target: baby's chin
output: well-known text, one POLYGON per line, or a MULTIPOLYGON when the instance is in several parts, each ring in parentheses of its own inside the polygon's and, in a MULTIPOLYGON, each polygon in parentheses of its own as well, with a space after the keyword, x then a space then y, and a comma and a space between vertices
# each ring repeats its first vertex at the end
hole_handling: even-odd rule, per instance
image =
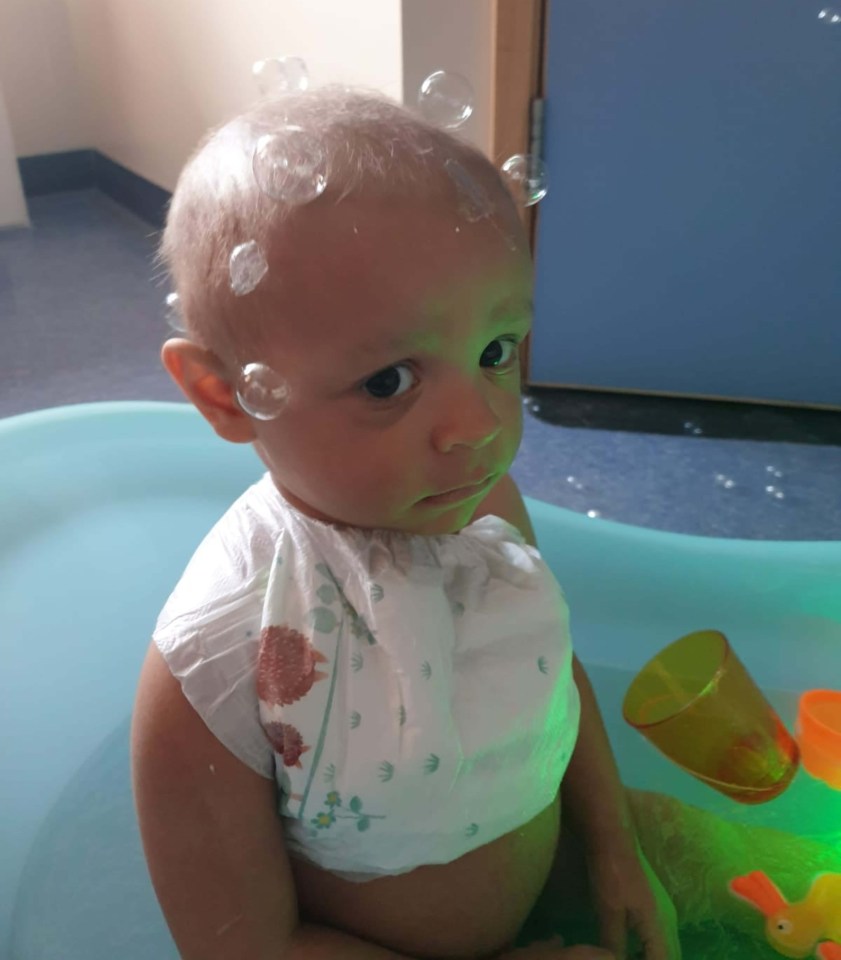
POLYGON ((405 530, 419 535, 436 536, 455 534, 470 524, 478 506, 478 502, 474 500, 451 505, 445 508, 427 508, 416 511, 411 523, 405 530))
POLYGON ((425 499, 411 500, 407 503, 371 509, 371 504, 336 503, 316 505, 294 494, 275 478, 275 483, 286 500, 301 513, 313 519, 338 527, 374 530, 387 530, 408 535, 439 536, 457 533, 470 523, 482 497, 477 497, 448 504, 430 503, 425 499))

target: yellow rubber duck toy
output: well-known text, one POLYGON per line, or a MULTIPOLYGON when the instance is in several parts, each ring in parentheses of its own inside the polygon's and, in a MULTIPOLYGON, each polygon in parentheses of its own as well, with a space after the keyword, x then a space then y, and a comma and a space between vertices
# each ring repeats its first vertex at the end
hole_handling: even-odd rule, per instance
POLYGON ((768 941, 775 950, 784 956, 796 960, 809 957, 812 953, 821 960, 841 960, 841 874, 835 873, 820 874, 815 879, 806 897, 799 902, 789 903, 774 883, 762 871, 756 871, 735 878, 729 882, 730 892, 754 907, 766 917, 765 931, 768 941))

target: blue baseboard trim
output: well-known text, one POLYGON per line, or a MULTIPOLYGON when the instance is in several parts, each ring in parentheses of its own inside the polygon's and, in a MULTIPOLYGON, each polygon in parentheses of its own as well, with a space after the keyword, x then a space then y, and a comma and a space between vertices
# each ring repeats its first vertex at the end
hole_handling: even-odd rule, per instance
POLYGON ((104 193, 146 221, 159 230, 164 228, 167 208, 171 197, 170 193, 124 167, 95 150, 95 185, 104 193))
POLYGON ((72 151, 24 157, 17 159, 24 193, 28 197, 69 190, 89 189, 95 186, 95 152, 92 148, 72 151))
POLYGON ((18 158, 18 162, 24 193, 28 197, 64 191, 96 188, 158 229, 163 229, 167 207, 171 197, 170 193, 112 160, 96 150, 88 149, 18 158))

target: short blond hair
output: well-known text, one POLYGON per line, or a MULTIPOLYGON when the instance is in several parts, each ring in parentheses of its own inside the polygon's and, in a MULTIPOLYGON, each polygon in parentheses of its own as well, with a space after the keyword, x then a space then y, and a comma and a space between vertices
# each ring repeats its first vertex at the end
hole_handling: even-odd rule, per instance
POLYGON ((480 151, 444 129, 432 125, 407 108, 376 93, 339 87, 327 87, 258 102, 251 110, 206 134, 182 170, 171 202, 158 256, 179 295, 181 313, 188 335, 221 355, 235 355, 236 338, 229 317, 236 300, 230 288, 229 261, 232 249, 251 240, 267 250, 274 233, 289 217, 292 207, 263 193, 256 182, 251 162, 259 139, 269 133, 280 137, 290 126, 303 130, 323 155, 327 186, 313 204, 339 203, 346 197, 370 193, 377 196, 445 198, 456 207, 462 187, 444 172, 454 165, 495 209, 505 206, 510 217, 514 205, 497 170, 480 151))

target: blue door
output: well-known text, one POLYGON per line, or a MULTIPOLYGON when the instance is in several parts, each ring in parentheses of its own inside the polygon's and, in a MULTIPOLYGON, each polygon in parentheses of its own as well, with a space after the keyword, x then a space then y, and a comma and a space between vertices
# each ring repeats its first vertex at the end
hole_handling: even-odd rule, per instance
POLYGON ((535 329, 532 341, 530 383, 683 395, 841 405, 841 24, 820 0, 631 0, 615 3, 549 0, 544 152, 551 188, 539 208, 535 329))

